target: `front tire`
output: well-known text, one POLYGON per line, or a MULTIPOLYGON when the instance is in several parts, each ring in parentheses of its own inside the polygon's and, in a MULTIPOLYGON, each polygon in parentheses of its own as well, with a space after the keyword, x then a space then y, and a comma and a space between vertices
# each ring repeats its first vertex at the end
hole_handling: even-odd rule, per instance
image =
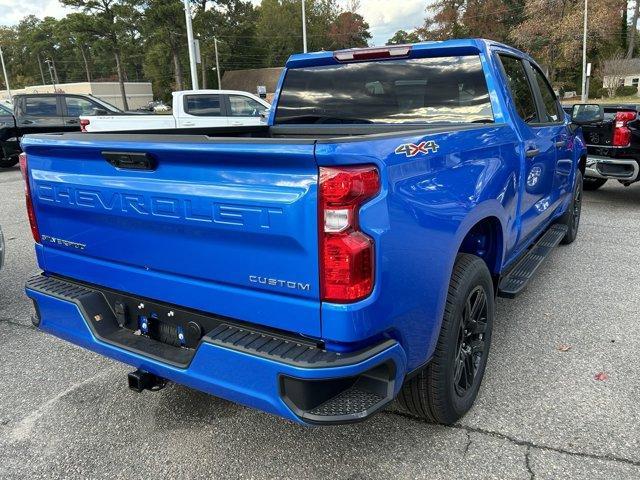
POLYGON ((432 422, 449 425, 454 423, 470 409, 476 398, 486 367, 495 312, 495 303, 492 277, 484 261, 476 256, 468 254, 458 254, 449 287, 443 320, 438 341, 434 355, 429 364, 404 384, 398 398, 399 405, 409 413, 432 422))
POLYGON ((609 179, 605 179, 590 177, 584 177, 583 182, 584 186, 584 190, 590 191, 594 191, 598 189, 604 185, 607 181, 609 179))

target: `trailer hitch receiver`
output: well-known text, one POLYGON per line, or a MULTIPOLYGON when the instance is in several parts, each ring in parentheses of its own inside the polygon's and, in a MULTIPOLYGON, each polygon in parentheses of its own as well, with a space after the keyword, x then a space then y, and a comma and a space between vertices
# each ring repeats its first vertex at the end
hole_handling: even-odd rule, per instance
POLYGON ((139 369, 128 374, 128 385, 130 389, 139 393, 143 391, 143 390, 158 391, 165 387, 167 382, 165 379, 146 371, 139 369))

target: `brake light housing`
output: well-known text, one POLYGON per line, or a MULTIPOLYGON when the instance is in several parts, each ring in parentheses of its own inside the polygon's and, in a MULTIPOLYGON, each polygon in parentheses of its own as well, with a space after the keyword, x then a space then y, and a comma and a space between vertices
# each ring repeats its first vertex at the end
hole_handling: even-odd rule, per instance
POLYGON ((613 146, 624 147, 629 146, 631 139, 631 131, 628 126, 628 122, 635 120, 637 116, 636 112, 632 111, 618 111, 615 116, 614 123, 612 143, 613 146))
POLYGON ((29 173, 27 156, 24 152, 19 155, 19 162, 21 171, 25 184, 25 198, 28 217, 33 238, 36 243, 41 243, 41 238, 35 213, 29 180, 29 173))
POLYGON ((374 240, 360 230, 359 213, 361 206, 377 194, 380 189, 379 173, 376 167, 368 165, 345 167, 320 167, 319 198, 319 211, 321 295, 323 301, 342 303, 354 302, 365 298, 372 292, 374 284, 374 240))
POLYGON ((412 47, 411 45, 391 45, 393 46, 351 49, 339 50, 334 53, 334 58, 340 62, 352 62, 373 60, 391 58, 401 58, 408 57, 411 51, 412 47))
POLYGON ((80 119, 79 123, 81 132, 87 132, 87 126, 90 125, 90 120, 88 119, 80 119))

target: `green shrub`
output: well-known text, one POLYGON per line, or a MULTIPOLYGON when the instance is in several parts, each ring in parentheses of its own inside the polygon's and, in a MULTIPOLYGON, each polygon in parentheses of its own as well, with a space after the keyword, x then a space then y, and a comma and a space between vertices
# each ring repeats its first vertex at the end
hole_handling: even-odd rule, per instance
POLYGON ((616 89, 616 95, 619 96, 626 96, 637 95, 639 89, 635 86, 621 86, 616 89))

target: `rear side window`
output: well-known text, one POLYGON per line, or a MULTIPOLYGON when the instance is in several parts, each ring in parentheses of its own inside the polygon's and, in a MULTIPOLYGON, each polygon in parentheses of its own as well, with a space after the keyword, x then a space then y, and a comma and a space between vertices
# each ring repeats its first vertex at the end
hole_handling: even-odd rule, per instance
POLYGON ((484 73, 478 55, 392 60, 309 67, 289 70, 286 75, 280 95, 275 118, 275 123, 322 123, 329 124, 352 123, 401 123, 490 122, 494 119, 484 73))
POLYGON ((47 117, 53 117, 58 115, 57 108, 57 97, 26 97, 24 105, 24 115, 47 117))
POLYGON ((533 123, 537 121, 537 113, 533 93, 523 64, 521 60, 510 56, 500 55, 500 59, 504 69, 512 95, 518 115, 527 123, 533 123))
POLYGON ((184 100, 185 112, 192 115, 203 116, 222 116, 220 97, 219 95, 187 95, 184 100))
POLYGON ((258 116, 267 108, 251 98, 238 95, 229 95, 230 111, 230 116, 256 117, 258 116))
POLYGON ((563 115, 555 94, 549 85, 543 74, 533 64, 531 66, 533 70, 535 79, 541 94, 545 110, 540 121, 546 123, 558 122, 563 119, 563 115))

